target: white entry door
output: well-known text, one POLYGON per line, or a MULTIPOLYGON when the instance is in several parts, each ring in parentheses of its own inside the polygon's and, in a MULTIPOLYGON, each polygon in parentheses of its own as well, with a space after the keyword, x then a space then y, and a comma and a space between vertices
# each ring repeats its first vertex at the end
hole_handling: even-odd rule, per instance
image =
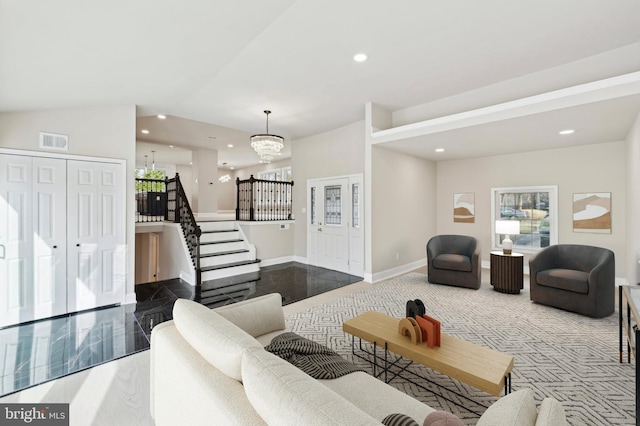
POLYGON ((66 313, 66 269, 65 184, 66 177, 64 160, 15 155, 0 155, 0 283, 0 326, 14 324, 66 313))
POLYGON ((69 160, 67 165, 68 187, 67 205, 68 209, 68 242, 69 246, 68 277, 68 311, 78 311, 122 302, 125 289, 125 240, 124 165, 118 164, 69 160))
POLYGON ((315 180, 309 180, 307 189, 308 197, 307 209, 309 213, 307 240, 307 259, 309 264, 362 277, 364 269, 363 255, 364 247, 360 209, 361 204, 361 177, 342 177, 338 178, 315 180))

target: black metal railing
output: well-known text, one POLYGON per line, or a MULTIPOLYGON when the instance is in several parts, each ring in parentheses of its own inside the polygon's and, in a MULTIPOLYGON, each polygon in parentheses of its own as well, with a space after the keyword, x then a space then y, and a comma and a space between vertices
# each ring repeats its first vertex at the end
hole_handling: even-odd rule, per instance
POLYGON ((166 184, 165 180, 136 178, 135 184, 136 196, 136 222, 160 222, 164 220, 166 208, 166 184))
POLYGON ((201 230, 196 221, 192 210, 187 199, 185 192, 180 182, 179 174, 177 172, 174 179, 166 179, 167 201, 165 216, 165 220, 180 223, 196 272, 196 285, 201 285, 200 252, 200 242, 201 230))
POLYGON ((236 220, 257 221, 288 220, 292 218, 292 189, 295 182, 260 180, 262 179, 255 179, 252 174, 249 179, 244 180, 236 179, 237 191, 236 220))

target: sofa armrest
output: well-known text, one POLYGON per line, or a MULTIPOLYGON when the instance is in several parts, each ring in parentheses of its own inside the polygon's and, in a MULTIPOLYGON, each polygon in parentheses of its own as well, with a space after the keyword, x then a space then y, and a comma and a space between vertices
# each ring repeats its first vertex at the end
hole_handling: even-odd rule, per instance
POLYGON ((267 295, 235 303, 214 309, 214 311, 252 336, 257 337, 276 331, 286 330, 284 314, 282 307, 282 296, 277 293, 272 293, 267 295))
POLYGON ((590 294, 592 289, 593 291, 594 297, 600 299, 605 298, 610 298, 615 296, 615 261, 613 252, 606 250, 601 256, 597 265, 590 271, 588 280, 589 282, 590 294))

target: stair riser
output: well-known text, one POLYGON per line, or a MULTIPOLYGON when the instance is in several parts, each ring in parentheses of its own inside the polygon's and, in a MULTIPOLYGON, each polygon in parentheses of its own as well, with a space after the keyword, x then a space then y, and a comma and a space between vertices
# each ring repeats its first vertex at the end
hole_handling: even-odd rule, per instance
POLYGON ((222 278, 234 275, 256 272, 260 270, 259 263, 255 263, 251 264, 233 267, 220 269, 211 271, 207 271, 202 273, 202 281, 205 281, 222 278))
POLYGON ((241 239, 239 231, 232 231, 234 232, 229 232, 207 233, 203 233, 200 238, 201 243, 221 241, 230 240, 241 239))
POLYGON ((213 222, 198 222, 199 227, 203 231, 223 231, 232 230, 236 229, 235 221, 224 221, 222 222, 217 221, 213 222))
POLYGON ((256 260, 251 258, 250 252, 246 252, 242 253, 238 253, 201 258, 200 261, 200 266, 202 267, 213 266, 231 263, 249 260, 256 260))
POLYGON ((218 253, 227 251, 231 251, 244 249, 244 242, 240 241, 241 242, 217 243, 218 244, 202 245, 200 247, 200 254, 205 254, 218 253))

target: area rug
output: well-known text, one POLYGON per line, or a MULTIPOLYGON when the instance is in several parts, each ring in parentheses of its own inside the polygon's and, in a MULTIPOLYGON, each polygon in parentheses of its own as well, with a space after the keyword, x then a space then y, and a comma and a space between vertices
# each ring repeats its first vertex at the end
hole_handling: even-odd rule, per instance
MULTIPOLYGON (((399 318, 404 317, 406 300, 419 298, 425 303, 428 314, 440 320, 444 333, 514 355, 515 363, 512 378, 513 390, 532 388, 538 405, 546 395, 553 397, 562 402, 570 425, 635 425, 635 364, 619 363, 617 312, 605 319, 593 319, 531 302, 527 289, 516 295, 495 292, 489 284, 484 282, 479 290, 460 288, 428 283, 423 274, 413 273, 377 284, 367 289, 286 317, 288 328, 295 333, 328 346, 355 363, 371 371, 366 362, 351 355, 351 336, 343 332, 341 326, 344 321, 371 309, 399 318)), ((479 416, 452 403, 439 394, 481 414, 486 408, 469 402, 446 390, 425 381, 419 381, 428 391, 401 378, 396 378, 390 384, 434 408, 452 412, 464 420, 466 424, 475 424, 479 416)), ((497 398, 415 364, 409 368, 424 375, 440 385, 457 392, 485 405, 495 402, 497 398)))

